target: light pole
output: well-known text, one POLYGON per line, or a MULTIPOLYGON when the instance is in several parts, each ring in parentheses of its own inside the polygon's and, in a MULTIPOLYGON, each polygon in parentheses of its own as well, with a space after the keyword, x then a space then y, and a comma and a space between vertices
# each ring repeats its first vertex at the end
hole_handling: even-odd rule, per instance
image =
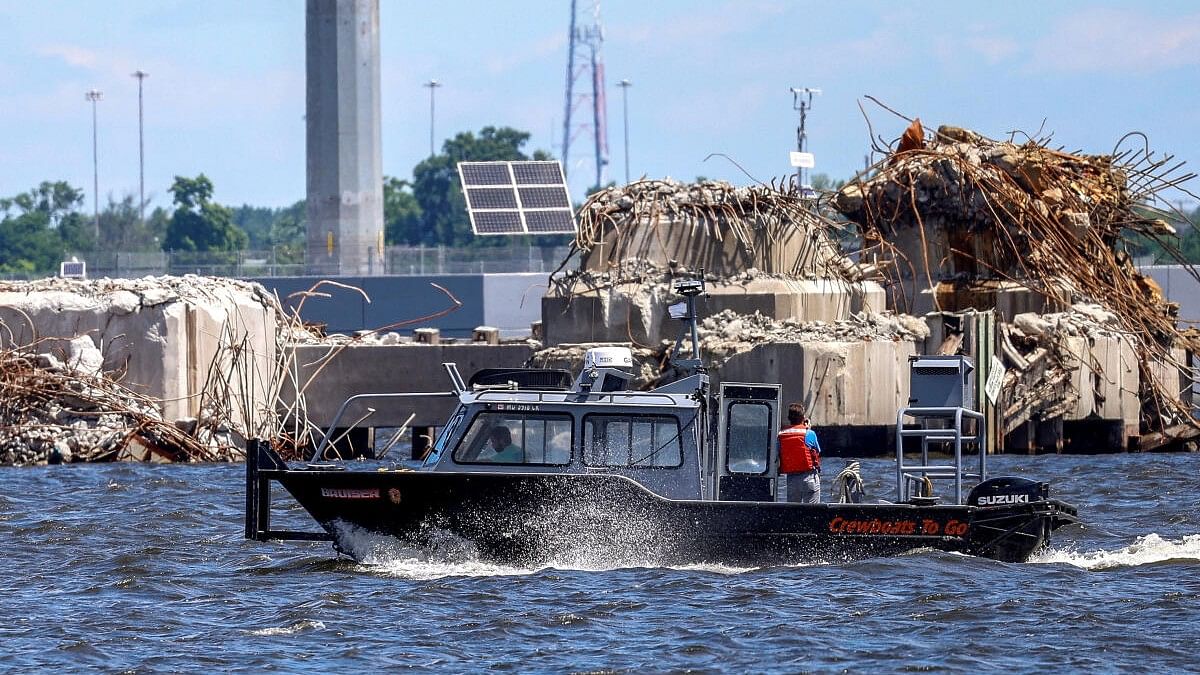
POLYGON ((434 130, 435 108, 435 89, 443 85, 436 80, 432 79, 423 85, 421 85, 430 89, 430 154, 431 158, 435 154, 434 147, 434 130))
POLYGON ((618 84, 622 89, 623 119, 624 149, 625 176, 626 184, 630 183, 629 160, 629 146, 628 123, 627 90, 632 84, 628 79, 622 79, 618 84))
POLYGON ((140 224, 143 228, 145 224, 144 211, 145 202, 144 195, 144 147, 143 124, 143 80, 150 75, 140 69, 131 74, 138 80, 138 117, 139 139, 139 214, 140 224))
POLYGON ((98 211, 98 154, 97 131, 97 102, 102 99, 103 95, 101 91, 96 89, 92 89, 85 93, 85 98, 92 103, 93 123, 93 163, 94 185, 93 193, 94 203, 94 227, 96 244, 96 250, 100 249, 100 235, 98 211))
MULTIPOLYGON (((821 90, 817 88, 805 87, 801 88, 790 88, 793 95, 793 108, 800 112, 800 123, 797 129, 798 152, 804 153, 806 149, 806 142, 807 138, 805 129, 806 115, 811 108, 813 95, 821 95, 821 90)), ((798 189, 803 189, 804 185, 803 176, 804 166, 797 166, 797 175, 798 189)))

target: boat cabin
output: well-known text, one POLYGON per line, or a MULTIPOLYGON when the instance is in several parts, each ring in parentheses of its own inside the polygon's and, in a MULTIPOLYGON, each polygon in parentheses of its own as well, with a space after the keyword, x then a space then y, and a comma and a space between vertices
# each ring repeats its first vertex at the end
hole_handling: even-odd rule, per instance
MULTIPOLYGON (((559 371, 512 369, 499 372, 483 371, 472 378, 471 385, 458 391, 459 405, 436 440, 422 468, 429 471, 516 473, 614 474, 626 477, 669 499, 774 499, 775 435, 779 425, 779 386, 771 385, 727 384, 714 396, 710 396, 708 375, 694 374, 649 392, 629 390, 633 360, 628 347, 606 347, 589 350, 581 374, 568 386, 559 386, 567 379, 546 374, 559 371)), ((451 364, 447 364, 453 382, 462 382, 451 364)))

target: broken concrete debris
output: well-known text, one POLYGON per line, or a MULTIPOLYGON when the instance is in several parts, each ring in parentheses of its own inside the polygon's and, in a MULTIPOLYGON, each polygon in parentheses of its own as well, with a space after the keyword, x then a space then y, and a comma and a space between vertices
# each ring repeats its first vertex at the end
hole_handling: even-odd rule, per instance
POLYGON ((163 420, 156 402, 131 391, 107 376, 61 364, 50 354, 32 355, 12 350, 0 351, 0 464, 18 465, 130 459, 144 461, 226 461, 243 456, 240 437, 229 429, 203 437, 194 436, 163 420))
MULTIPOLYGON (((890 307, 914 313, 970 307, 1002 310, 1001 320, 1012 323, 1018 334, 1053 335, 1056 346, 1077 331, 1092 341, 1101 330, 1105 341, 1129 350, 1136 366, 1132 382, 1144 407, 1141 422, 1125 420, 1133 435, 1185 424, 1200 432, 1189 403, 1180 398, 1179 371, 1187 369, 1185 353, 1200 351, 1200 340, 1176 326, 1177 307, 1168 302, 1153 282, 1137 271, 1126 249, 1134 235, 1155 240, 1169 251, 1176 250, 1168 213, 1153 206, 1162 194, 1195 176, 1179 173, 1181 163, 1150 151, 1139 135, 1126 150, 1120 142, 1112 155, 1073 154, 1049 148, 1047 139, 997 141, 967 129, 944 125, 931 135, 923 131, 918 120, 912 123, 894 152, 834 195, 831 205, 860 228, 867 254, 885 275, 890 307), (1046 315, 1003 314, 1003 309, 1036 304, 1019 297, 1018 291, 1039 296, 1046 315)), ((1065 372, 1092 369, 1096 354, 1072 364, 1064 363, 1048 375, 1054 386, 1039 387, 1028 382, 1025 395, 1010 390, 1008 398, 1022 399, 1035 390, 1045 397, 1041 413, 1027 409, 1007 424, 1026 414, 1057 415, 1070 395, 1065 372)), ((1097 377, 1124 378, 1099 367, 1097 377)), ((1006 377, 1006 387, 1016 387, 1019 377, 1006 377)))
POLYGON ((235 279, 192 276, 86 280, 58 278, 0 284, 0 463, 18 464, 125 459, 148 461, 213 461, 242 457, 242 435, 266 418, 264 407, 274 370, 277 336, 290 331, 275 298, 258 285, 235 279), (191 433, 178 429, 171 421, 190 418, 201 421, 191 433))

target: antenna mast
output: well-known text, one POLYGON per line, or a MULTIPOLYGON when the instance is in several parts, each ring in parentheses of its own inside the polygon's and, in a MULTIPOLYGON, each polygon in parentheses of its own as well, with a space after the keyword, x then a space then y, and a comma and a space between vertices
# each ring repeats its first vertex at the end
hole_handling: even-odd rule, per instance
POLYGON ((577 0, 572 0, 570 25, 562 151, 563 168, 569 177, 572 171, 570 156, 572 142, 586 133, 592 134, 596 175, 595 186, 607 184, 607 168, 609 161, 603 51, 603 29, 600 16, 600 0, 590 0, 591 24, 581 26, 577 0), (590 121, 586 115, 587 107, 591 108, 590 121))

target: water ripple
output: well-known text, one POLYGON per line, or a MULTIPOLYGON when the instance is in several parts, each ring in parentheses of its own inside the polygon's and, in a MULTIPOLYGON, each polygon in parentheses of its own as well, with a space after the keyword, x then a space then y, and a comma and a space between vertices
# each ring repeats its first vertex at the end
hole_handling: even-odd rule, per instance
MULTIPOLYGON (((996 457, 991 468, 1053 479, 1055 494, 1079 505, 1085 524, 1056 532, 1055 545, 1028 564, 1011 564, 933 551, 855 562, 760 568, 707 565, 670 568, 567 558, 536 569, 481 563, 466 544, 448 537, 432 550, 415 550, 391 539, 363 536, 367 559, 357 564, 318 543, 259 543, 241 539, 243 468, 235 466, 80 465, 0 470, 0 534, 9 545, 0 561, 0 632, 5 668, 16 670, 274 670, 326 672, 332 668, 594 672, 664 671, 785 672, 809 671, 1128 670, 1193 670, 1192 636, 1200 627, 1200 498, 1190 479, 1200 468, 1200 455, 996 457)), ((889 462, 869 460, 862 464, 867 482, 883 491, 894 479, 889 462)), ((281 503, 276 511, 281 520, 302 515, 281 503)))

